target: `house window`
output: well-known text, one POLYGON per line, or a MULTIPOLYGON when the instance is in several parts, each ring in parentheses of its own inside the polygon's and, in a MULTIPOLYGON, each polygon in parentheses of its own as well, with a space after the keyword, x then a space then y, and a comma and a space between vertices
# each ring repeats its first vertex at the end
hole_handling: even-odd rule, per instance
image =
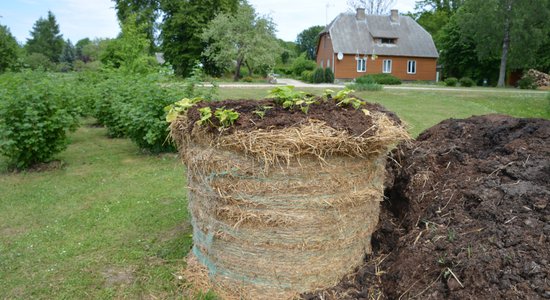
POLYGON ((385 73, 391 73, 392 71, 392 60, 388 59, 387 60, 383 60, 383 68, 382 72, 385 73))
POLYGON ((366 59, 364 58, 361 58, 357 59, 357 72, 366 72, 366 59))
POLYGON ((323 68, 324 68, 324 62, 322 59, 320 62, 320 67, 323 68))
POLYGON ((330 68, 331 64, 331 60, 329 58, 327 61, 327 68, 330 68))
POLYGON ((409 60, 408 62, 407 69, 407 73, 410 74, 416 74, 416 61, 414 60, 409 60))
POLYGON ((395 44, 395 42, 396 40, 392 38, 381 38, 381 43, 384 44, 395 44))

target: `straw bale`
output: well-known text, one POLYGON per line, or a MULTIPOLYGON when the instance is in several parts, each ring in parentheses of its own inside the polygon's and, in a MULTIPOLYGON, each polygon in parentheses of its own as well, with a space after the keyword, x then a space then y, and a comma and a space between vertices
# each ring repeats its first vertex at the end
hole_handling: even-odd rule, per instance
POLYGON ((194 247, 189 259, 192 264, 203 267, 192 269, 203 275, 189 274, 188 281, 204 282, 205 275, 209 278, 209 286, 225 299, 291 299, 303 292, 309 292, 335 285, 347 274, 362 263, 365 255, 371 252, 370 239, 377 222, 383 193, 385 154, 392 144, 407 137, 404 129, 394 125, 383 113, 373 113, 374 126, 358 137, 330 127, 317 119, 283 129, 243 131, 236 130, 229 134, 214 134, 187 122, 185 115, 172 124, 171 135, 178 143, 182 158, 188 168, 188 192, 189 208, 192 218, 194 247))

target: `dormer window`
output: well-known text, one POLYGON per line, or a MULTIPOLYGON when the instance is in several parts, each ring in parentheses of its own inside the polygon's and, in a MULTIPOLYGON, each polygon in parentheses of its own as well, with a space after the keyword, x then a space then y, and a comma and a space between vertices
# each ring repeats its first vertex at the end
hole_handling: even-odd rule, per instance
POLYGON ((396 39, 394 38, 382 38, 380 40, 382 45, 383 44, 394 44, 396 43, 396 39))

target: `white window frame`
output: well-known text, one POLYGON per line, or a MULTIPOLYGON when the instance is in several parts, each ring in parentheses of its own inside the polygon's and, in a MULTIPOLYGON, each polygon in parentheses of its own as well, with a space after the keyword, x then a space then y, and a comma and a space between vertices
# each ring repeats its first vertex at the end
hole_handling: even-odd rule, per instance
POLYGON ((408 60, 407 67, 407 74, 416 74, 417 67, 416 62, 416 60, 408 60))
POLYGON ((366 72, 367 64, 367 59, 365 58, 358 58, 357 61, 357 71, 358 73, 362 73, 366 72))
POLYGON ((323 68, 324 68, 324 60, 321 60, 320 63, 320 67, 323 68))
POLYGON ((392 60, 390 59, 385 59, 384 61, 383 59, 382 73, 391 73, 392 71, 392 60))

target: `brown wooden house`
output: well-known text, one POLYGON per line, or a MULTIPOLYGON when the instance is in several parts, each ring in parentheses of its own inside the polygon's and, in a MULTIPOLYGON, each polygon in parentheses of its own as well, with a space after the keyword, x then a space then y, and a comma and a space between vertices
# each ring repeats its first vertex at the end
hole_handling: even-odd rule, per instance
POLYGON ((398 10, 392 10, 390 16, 376 15, 366 15, 364 9, 357 9, 357 13, 343 13, 338 16, 321 32, 317 48, 317 63, 321 68, 332 68, 336 79, 347 80, 359 77, 366 74, 389 73, 403 80, 436 80, 436 64, 438 53, 431 35, 409 16, 399 16, 398 10))

